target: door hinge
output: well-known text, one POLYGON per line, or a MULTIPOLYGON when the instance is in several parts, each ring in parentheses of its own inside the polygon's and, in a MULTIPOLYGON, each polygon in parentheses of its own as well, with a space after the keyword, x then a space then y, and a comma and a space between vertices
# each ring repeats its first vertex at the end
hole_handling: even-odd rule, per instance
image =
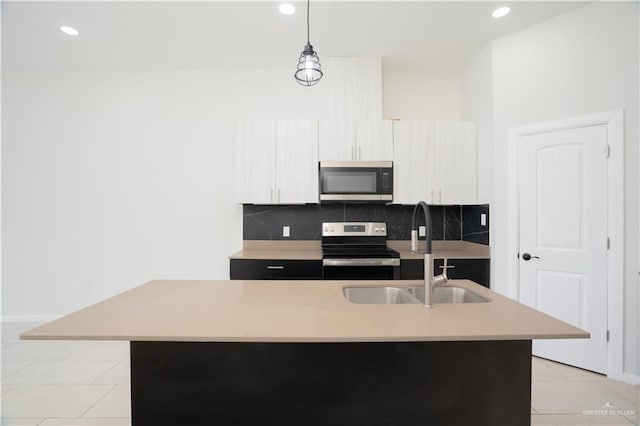
POLYGON ((610 332, 608 329, 606 332, 606 341, 609 342, 610 340, 610 332))
POLYGON ((610 248, 610 239, 611 238, 607 237, 607 250, 611 249, 610 248))
POLYGON ((607 145, 606 152, 606 158, 610 158, 611 149, 610 145, 607 145))

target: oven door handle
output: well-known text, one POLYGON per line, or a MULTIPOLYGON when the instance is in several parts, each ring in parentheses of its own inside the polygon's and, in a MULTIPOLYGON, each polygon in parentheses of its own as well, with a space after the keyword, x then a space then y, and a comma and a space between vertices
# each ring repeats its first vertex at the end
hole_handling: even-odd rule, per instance
POLYGON ((323 259, 322 264, 324 266, 391 266, 400 266, 400 259, 396 258, 389 259, 383 258, 354 258, 350 259, 323 259))

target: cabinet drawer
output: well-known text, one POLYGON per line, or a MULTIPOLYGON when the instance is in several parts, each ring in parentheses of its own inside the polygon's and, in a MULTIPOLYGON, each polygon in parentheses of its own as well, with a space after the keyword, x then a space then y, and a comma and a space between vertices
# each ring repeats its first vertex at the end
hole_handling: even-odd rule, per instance
MULTIPOLYGON (((490 259, 448 259, 448 277, 451 279, 468 279, 488 288, 490 287, 490 259)), ((411 259, 409 260, 402 260, 400 273, 401 279, 410 280, 423 279, 424 275, 423 270, 423 260, 411 259)), ((441 259, 434 259, 434 274, 438 275, 442 273, 442 267, 445 262, 441 259)))
POLYGON ((300 279, 322 279, 322 260, 256 260, 230 259, 230 279, 275 280, 300 279))

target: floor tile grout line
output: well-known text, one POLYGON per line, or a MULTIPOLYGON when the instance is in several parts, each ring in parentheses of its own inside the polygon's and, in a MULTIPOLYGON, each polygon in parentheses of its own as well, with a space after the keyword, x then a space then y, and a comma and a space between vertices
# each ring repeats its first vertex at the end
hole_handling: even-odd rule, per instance
MULTIPOLYGON (((110 383, 104 384, 95 383, 102 377, 118 365, 122 361, 115 361, 115 363, 116 364, 109 368, 97 378, 90 383, 6 383, 5 380, 8 380, 12 376, 18 372, 12 373, 9 377, 0 379, 0 385, 28 386, 105 386, 114 385, 110 383)), ((75 360, 71 361, 37 361, 34 363, 45 362, 67 362, 71 363, 84 362, 114 362, 114 361, 95 361, 75 360)))
MULTIPOLYGON (((0 378, 0 384, 8 384, 4 382, 6 381, 5 380, 9 379, 14 375, 24 370, 25 369, 34 365, 42 361, 27 361, 31 363, 17 370, 6 377, 4 377, 0 378)), ((4 360, 7 361, 13 361, 11 360, 4 360)), ((12 362, 16 362, 18 361, 14 361, 12 362)))
POLYGON ((91 384, 100 384, 96 382, 98 381, 121 364, 125 360, 120 360, 112 367, 106 371, 91 384))
MULTIPOLYGON (((626 395, 625 395, 621 392, 617 390, 612 387, 608 386, 606 380, 601 381, 605 387, 619 396, 623 398, 628 399, 626 395)), ((635 386, 639 389, 637 389, 638 395, 637 394, 638 400, 637 404, 639 409, 640 409, 640 386, 635 386)), ((639 415, 640 417, 640 413, 636 413, 639 415)), ((632 386, 634 385, 630 385, 628 386, 632 386)), ((634 402, 632 401, 632 403, 636 403, 634 402)), ((623 383, 625 382, 620 382, 623 383)))
POLYGON ((20 385, 10 385, 8 386, 13 386, 13 388, 9 390, 5 393, 1 395, 0 396, 0 400, 6 397, 6 395, 16 390, 20 385))
POLYGON ((83 418, 85 415, 108 395, 118 386, 116 385, 112 385, 112 388, 108 391, 100 398, 86 410, 77 418, 83 418))

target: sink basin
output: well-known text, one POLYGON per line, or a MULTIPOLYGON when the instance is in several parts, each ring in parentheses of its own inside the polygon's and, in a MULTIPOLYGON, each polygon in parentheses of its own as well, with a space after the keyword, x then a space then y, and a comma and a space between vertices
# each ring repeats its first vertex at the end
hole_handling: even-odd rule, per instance
MULTIPOLYGON (((419 286, 417 287, 402 288, 392 287, 343 287, 343 293, 347 301, 352 303, 367 304, 420 304, 424 303, 424 287, 419 286)), ((469 290, 459 287, 448 286, 434 288, 434 303, 484 303, 489 302, 489 300, 469 290)))
MULTIPOLYGON (((484 303, 489 302, 489 300, 467 289, 461 287, 448 286, 444 287, 434 287, 434 303, 484 303)), ((405 289, 422 303, 424 302, 424 286, 419 286, 417 287, 412 287, 405 289)))
POLYGON ((343 287, 343 293, 345 297, 349 302, 363 304, 411 304, 422 303, 406 290, 394 287, 343 287))

